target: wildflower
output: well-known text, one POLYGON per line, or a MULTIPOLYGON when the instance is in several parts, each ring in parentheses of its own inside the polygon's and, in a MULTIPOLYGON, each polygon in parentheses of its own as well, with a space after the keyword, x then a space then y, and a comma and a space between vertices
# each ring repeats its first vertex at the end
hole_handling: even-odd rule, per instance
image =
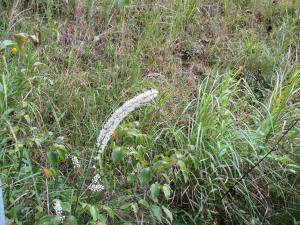
POLYGON ((136 96, 123 104, 121 107, 117 109, 107 121, 101 130, 96 143, 97 147, 99 147, 101 152, 103 152, 108 142, 112 135, 115 130, 126 116, 137 108, 147 105, 148 103, 156 98, 158 94, 158 91, 153 89, 154 90, 149 90, 136 96))
POLYGON ((104 190, 104 186, 100 184, 92 184, 89 186, 89 190, 91 190, 93 192, 102 192, 100 191, 104 190))
POLYGON ((66 216, 63 216, 62 208, 61 203, 61 201, 59 200, 55 200, 54 205, 55 214, 60 217, 62 223, 64 221, 65 217, 66 216))
POLYGON ((71 158, 73 165, 75 169, 78 168, 80 168, 80 164, 78 158, 75 156, 71 156, 71 158))
POLYGON ((100 177, 100 176, 101 175, 97 174, 93 177, 92 182, 93 183, 95 184, 99 181, 100 177))
POLYGON ((48 178, 49 178, 53 176, 53 174, 51 170, 47 168, 44 168, 44 173, 47 179, 48 178))
POLYGON ((11 50, 12 54, 15 54, 13 55, 17 54, 18 50, 16 47, 13 47, 11 50))
POLYGON ((279 107, 275 107, 274 110, 275 113, 278 113, 279 111, 279 107))
POLYGON ((100 191, 104 190, 104 186, 101 184, 100 183, 100 176, 101 175, 97 174, 93 177, 92 182, 88 187, 88 189, 92 191, 93 192, 102 192, 100 191))

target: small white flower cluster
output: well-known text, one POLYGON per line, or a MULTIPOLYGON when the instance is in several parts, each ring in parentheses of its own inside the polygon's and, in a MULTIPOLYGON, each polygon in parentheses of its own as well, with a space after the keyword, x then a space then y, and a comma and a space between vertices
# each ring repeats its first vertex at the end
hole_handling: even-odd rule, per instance
POLYGON ((78 158, 75 156, 70 156, 71 159, 74 167, 76 170, 76 168, 80 168, 80 164, 78 158))
POLYGON ((99 179, 100 181, 100 175, 98 174, 94 176, 92 180, 92 182, 88 187, 88 189, 92 191, 93 192, 102 192, 100 191, 104 190, 104 186, 100 184, 99 179))
POLYGON ((65 216, 63 216, 62 208, 61 203, 61 201, 59 200, 55 200, 54 205, 54 207, 53 207, 57 216, 59 216, 61 220, 61 222, 63 222, 65 218, 65 216))
POLYGON ((142 93, 138 95, 126 102, 112 114, 112 115, 106 122, 101 130, 96 143, 97 147, 100 147, 100 151, 102 151, 103 152, 111 136, 115 130, 126 116, 131 112, 135 110, 135 109, 146 105, 157 97, 158 93, 158 91, 154 89, 153 90, 149 90, 142 93))

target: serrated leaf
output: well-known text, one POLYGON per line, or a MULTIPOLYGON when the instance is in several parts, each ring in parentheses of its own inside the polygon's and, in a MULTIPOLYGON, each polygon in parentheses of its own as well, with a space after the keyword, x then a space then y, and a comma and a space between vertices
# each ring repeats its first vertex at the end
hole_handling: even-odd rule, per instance
POLYGON ((159 184, 157 183, 155 183, 151 185, 150 188, 150 195, 152 199, 154 202, 158 202, 158 198, 157 197, 159 196, 161 189, 159 184))
POLYGON ((124 155, 121 148, 115 148, 112 153, 112 159, 114 163, 118 163, 122 161, 124 157, 124 155))
POLYGON ((170 198, 171 192, 169 185, 165 184, 164 184, 162 188, 166 199, 168 200, 170 198))
POLYGON ((143 168, 140 173, 140 178, 141 184, 146 185, 150 182, 151 178, 151 172, 149 167, 145 168, 143 168))
POLYGON ((172 213, 169 209, 164 206, 162 206, 162 208, 164 212, 171 222, 173 221, 173 217, 172 213))
POLYGON ((156 205, 152 205, 151 208, 151 210, 154 216, 161 222, 162 220, 162 211, 160 207, 156 205))

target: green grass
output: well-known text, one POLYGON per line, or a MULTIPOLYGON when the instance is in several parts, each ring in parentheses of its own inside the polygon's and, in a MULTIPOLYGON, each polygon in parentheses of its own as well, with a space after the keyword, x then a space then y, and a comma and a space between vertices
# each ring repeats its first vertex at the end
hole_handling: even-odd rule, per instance
POLYGON ((10 40, 19 42, 0 50, 0 172, 3 185, 6 215, 9 224, 61 224, 53 206, 56 199, 61 201, 65 224, 200 224, 298 224, 300 220, 299 213, 300 196, 299 181, 299 147, 300 125, 296 123, 277 147, 276 143, 294 120, 300 117, 299 103, 300 77, 299 63, 300 37, 300 6, 298 1, 245 1, 241 0, 201 1, 192 0, 160 1, 117 1, 112 0, 62 1, 54 0, 32 1, 4 1, 0 3, 0 41, 10 40), (146 107, 131 114, 118 128, 103 155, 94 146, 103 122, 123 103, 138 93, 151 88, 159 90, 159 98, 146 107), (103 166, 100 181, 106 188, 100 193, 91 192, 88 187, 95 175, 100 172, 101 162, 103 166), (224 195, 234 183, 273 148, 277 148, 228 194, 224 195), (30 35, 42 36, 37 47, 30 41, 24 43, 15 37, 20 32, 30 35), (81 164, 80 168, 74 168, 71 157, 76 156, 81 164), (17 49, 17 54, 12 53, 13 46, 17 49))

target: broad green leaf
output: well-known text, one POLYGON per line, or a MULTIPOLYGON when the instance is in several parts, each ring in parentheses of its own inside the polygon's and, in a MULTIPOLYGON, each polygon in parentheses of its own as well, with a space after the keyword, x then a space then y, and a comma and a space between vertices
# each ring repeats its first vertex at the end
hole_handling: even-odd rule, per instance
POLYGON ((139 204, 143 206, 147 209, 150 207, 149 203, 145 200, 144 199, 140 199, 139 202, 139 204))
POLYGON ((115 218, 115 213, 112 208, 111 208, 107 206, 103 205, 102 207, 107 213, 110 218, 113 219, 115 218))
POLYGON ((131 206, 131 208, 135 215, 136 213, 137 215, 139 208, 137 203, 136 203, 132 203, 131 206))
POLYGON ((73 216, 68 216, 63 224, 64 225, 77 225, 77 221, 75 217, 73 216))
POLYGON ((164 184, 162 188, 166 199, 168 200, 170 198, 171 192, 169 185, 165 184, 164 184))
POLYGON ((161 189, 159 184, 157 183, 155 183, 151 185, 150 188, 150 195, 152 199, 154 202, 158 202, 158 198, 157 197, 159 196, 161 189))
POLYGON ((170 167, 172 164, 167 162, 168 161, 163 160, 159 160, 155 162, 153 166, 154 171, 158 173, 170 167))
POLYGON ((161 222, 162 220, 162 212, 161 208, 157 205, 152 205, 151 208, 151 210, 154 216, 161 222))
POLYGON ((124 157, 124 155, 121 149, 122 148, 115 148, 112 153, 112 159, 114 163, 118 163, 122 161, 124 157))
POLYGON ((96 221, 99 219, 99 212, 98 208, 94 207, 96 206, 90 205, 89 206, 89 212, 95 222, 96 221))
POLYGON ((127 178, 127 182, 130 184, 133 184, 136 180, 136 176, 135 175, 131 173, 132 174, 128 174, 127 178))
POLYGON ((68 150, 64 145, 60 144, 54 144, 53 146, 56 151, 58 154, 61 160, 65 160, 67 155, 68 150))
POLYGON ((47 153, 48 159, 52 167, 57 167, 58 161, 59 163, 59 158, 58 154, 52 151, 50 151, 47 153))
POLYGON ((143 168, 140 173, 140 180, 143 185, 146 185, 150 182, 151 178, 151 172, 149 167, 145 168, 143 168))
POLYGON ((71 213, 71 204, 68 202, 61 202, 62 211, 64 211, 70 213, 71 213))
POLYGON ((120 207, 120 208, 126 212, 130 212, 131 208, 131 204, 133 203, 127 203, 123 205, 120 207))
POLYGON ((162 208, 164 212, 171 222, 173 221, 173 217, 172 213, 169 209, 164 206, 162 206, 162 208))
POLYGON ((59 216, 53 215, 47 215, 43 217, 38 221, 37 225, 59 225, 61 222, 61 220, 59 216))

